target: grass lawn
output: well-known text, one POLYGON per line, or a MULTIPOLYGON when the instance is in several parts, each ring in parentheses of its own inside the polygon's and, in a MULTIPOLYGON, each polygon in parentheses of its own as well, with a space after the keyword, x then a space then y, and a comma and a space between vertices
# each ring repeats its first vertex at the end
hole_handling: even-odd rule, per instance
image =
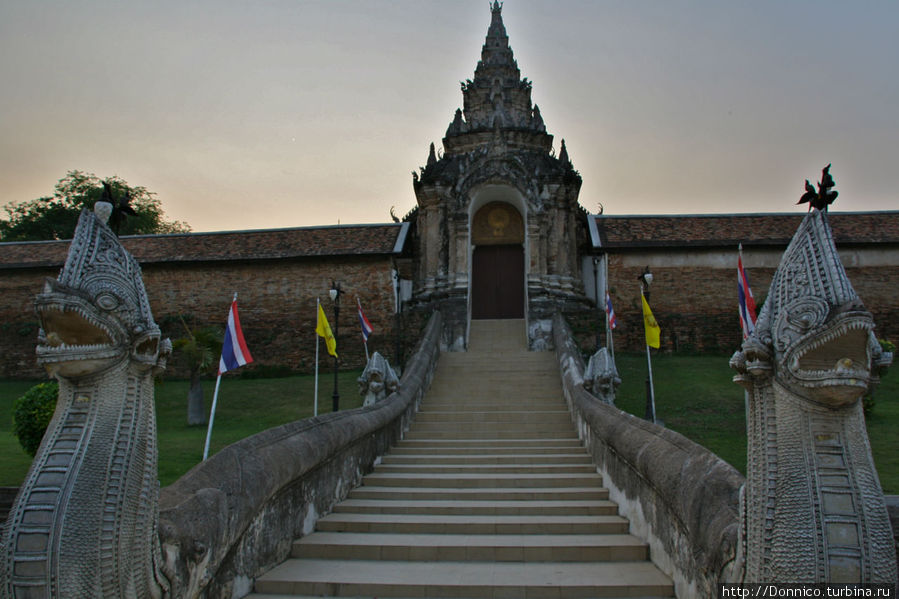
MULTIPOLYGON (((210 446, 210 455, 238 440, 269 428, 313 415, 314 377, 309 375, 267 379, 247 379, 226 375, 222 377, 210 446)), ((170 484, 202 460, 207 426, 187 426, 187 380, 163 380, 156 384, 157 427, 159 446, 159 478, 163 486, 170 484)), ((15 399, 36 382, 8 381, 0 381, 0 475, 0 486, 19 486, 26 475, 31 459, 22 449, 12 432, 12 406, 15 399)), ((356 380, 362 371, 356 370, 339 373, 340 410, 362 406, 356 380)), ((319 413, 331 413, 334 378, 333 372, 319 376, 319 413)), ((215 383, 214 379, 204 381, 207 414, 210 409, 215 383)))
MULTIPOLYGON (((746 428, 744 394, 743 388, 732 382, 733 371, 728 366, 729 356, 696 356, 654 354, 652 360, 657 419, 665 425, 711 450, 744 474, 746 469, 746 428)), ((873 456, 884 492, 888 494, 899 494, 899 396, 899 364, 882 379, 874 395, 876 405, 866 422, 873 456)), ((616 404, 620 409, 641 417, 645 415, 647 365, 646 354, 616 354, 616 363, 623 382, 619 388, 616 404)))
MULTIPOLYGON (((745 474, 746 440, 743 389, 733 382, 727 356, 653 355, 657 418, 670 428, 707 447, 745 474)), ((314 378, 308 375, 268 379, 245 379, 226 375, 222 380, 210 450, 211 454, 240 439, 270 427, 312 416, 314 378)), ((187 381, 165 380, 157 384, 156 393, 159 445, 159 474, 162 485, 170 484, 201 460, 206 432, 206 426, 187 427, 187 381)), ((875 396, 877 403, 868 422, 870 441, 884 491, 889 494, 899 494, 899 453, 896 449, 899 424, 899 373, 894 372, 885 377, 875 396)), ((0 381, 0 486, 18 486, 24 478, 31 460, 22 450, 12 432, 12 403, 35 382, 0 381)), ((646 358, 644 354, 617 354, 616 359, 623 382, 619 389, 617 406, 642 418, 645 410, 646 358)), ((361 406, 356 384, 359 370, 340 373, 341 410, 361 406)), ((333 374, 320 377, 319 413, 332 411, 333 374)), ((207 411, 210 407, 215 380, 204 381, 207 411)))
MULTIPOLYGON (((652 360, 657 421, 710 449, 745 475, 746 457, 746 426, 743 388, 732 382, 733 371, 729 368, 727 356, 654 354, 652 360)), ((617 407, 641 418, 645 416, 646 398, 647 359, 645 354, 625 354, 617 353, 616 364, 623 382, 619 388, 616 400, 617 407)))

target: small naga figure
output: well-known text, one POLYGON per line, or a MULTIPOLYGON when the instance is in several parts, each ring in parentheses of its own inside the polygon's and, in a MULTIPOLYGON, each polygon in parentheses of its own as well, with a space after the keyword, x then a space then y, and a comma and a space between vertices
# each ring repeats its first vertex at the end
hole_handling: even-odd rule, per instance
POLYGON ((614 405, 617 389, 621 382, 615 363, 607 347, 603 347, 598 350, 589 360, 584 373, 584 388, 589 392, 607 404, 614 405))
POLYGON ((364 397, 363 406, 368 406, 382 400, 399 388, 399 379, 387 360, 378 352, 374 352, 358 380, 360 394, 364 397))
POLYGON ((742 503, 743 526, 741 544, 742 582, 865 583, 896 583, 897 576, 896 556, 885 501, 871 455, 860 398, 877 383, 879 371, 890 364, 893 356, 882 351, 873 334, 874 323, 851 285, 836 249, 824 207, 813 203, 781 259, 754 331, 731 360, 735 381, 747 389, 747 476, 742 503))
MULTIPOLYGON (((171 347, 154 322, 138 264, 101 217, 85 210, 81 216, 65 263, 57 279, 49 279, 34 303, 41 323, 36 358, 60 384, 56 410, 6 524, 6 535, 0 546, 0 597, 121 597, 161 597, 169 586, 162 572, 157 528, 158 506, 157 454, 153 386, 154 374, 163 369, 171 347)), ((99 201, 99 213, 110 214, 109 205, 99 201)))

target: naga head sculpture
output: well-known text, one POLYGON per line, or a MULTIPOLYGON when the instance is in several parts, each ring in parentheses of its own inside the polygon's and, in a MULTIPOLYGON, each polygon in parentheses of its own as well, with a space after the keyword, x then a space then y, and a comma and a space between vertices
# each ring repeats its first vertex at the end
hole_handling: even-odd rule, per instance
POLYGON ((41 324, 36 352, 38 361, 53 376, 76 378, 96 373, 129 358, 141 368, 163 368, 171 346, 167 339, 162 341, 160 331, 153 319, 137 261, 123 247, 117 237, 97 214, 85 210, 81 214, 66 261, 57 279, 46 278, 43 290, 35 300, 35 308, 41 324))
POLYGON ((589 392, 609 404, 614 404, 616 391, 621 382, 614 360, 607 347, 601 347, 589 360, 584 375, 584 388, 589 392))
POLYGON ((751 377, 771 376, 801 397, 831 407, 849 405, 858 400, 876 380, 876 370, 883 365, 884 356, 873 334, 874 322, 851 285, 837 253, 825 211, 812 209, 802 222, 787 249, 775 274, 754 332, 730 361, 737 374, 734 381, 751 387, 751 377))
POLYGON ((369 405, 386 397, 397 390, 399 386, 399 379, 387 360, 378 352, 374 352, 357 381, 360 394, 364 399, 364 405, 369 405))

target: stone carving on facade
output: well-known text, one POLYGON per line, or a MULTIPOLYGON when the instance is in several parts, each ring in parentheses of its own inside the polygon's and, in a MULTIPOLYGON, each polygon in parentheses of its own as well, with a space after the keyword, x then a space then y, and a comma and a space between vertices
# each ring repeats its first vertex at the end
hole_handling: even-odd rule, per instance
MULTIPOLYGON (((579 220, 587 221, 577 202, 582 179, 569 160, 563 161, 553 156, 553 136, 547 133, 541 110, 531 102, 532 83, 520 75, 502 19, 502 3, 491 2, 491 22, 473 78, 462 82, 463 108, 457 109, 443 139, 444 151, 435 161, 429 150, 427 165, 413 182, 418 208, 415 222, 418 265, 410 307, 425 310, 440 309, 445 318, 444 349, 465 349, 472 269, 473 216, 486 202, 497 201, 509 203, 523 218, 525 259, 526 315, 530 326, 538 320, 549 320, 556 309, 583 309, 586 305, 577 252, 581 230, 579 220)), ((551 342, 550 338, 530 338, 531 349, 551 342)))
POLYGON ((169 585, 160 569, 160 548, 157 532, 158 510, 157 456, 153 377, 163 368, 171 348, 154 321, 137 262, 121 245, 112 230, 92 212, 82 212, 67 258, 57 280, 49 279, 34 303, 41 322, 36 358, 59 383, 59 397, 55 413, 9 516, 0 552, 0 597, 160 597, 169 585))
POLYGON ((622 383, 613 358, 607 347, 602 347, 595 354, 591 356, 583 375, 584 379, 583 385, 586 390, 607 404, 614 405, 617 387, 622 383))
POLYGON ((731 360, 736 382, 747 388, 747 478, 743 497, 742 580, 746 582, 840 582, 895 583, 897 575, 895 550, 881 486, 871 456, 860 399, 877 380, 877 371, 892 360, 881 352, 873 333, 874 323, 850 283, 836 250, 826 212, 813 207, 801 224, 780 261, 755 329, 731 360))
POLYGON ((384 399, 399 388, 399 379, 386 358, 376 351, 372 355, 361 375, 357 380, 360 394, 364 398, 362 406, 368 406, 384 399))

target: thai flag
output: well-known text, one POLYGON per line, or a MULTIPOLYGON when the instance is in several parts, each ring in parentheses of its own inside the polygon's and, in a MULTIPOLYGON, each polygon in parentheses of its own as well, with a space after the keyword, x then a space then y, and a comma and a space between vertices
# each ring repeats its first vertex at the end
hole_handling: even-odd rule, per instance
POLYGON ((740 245, 740 252, 738 256, 738 292, 739 314, 740 322, 744 339, 748 338, 754 331, 757 318, 756 315, 756 307, 747 276, 742 263, 742 248, 740 245))
POLYGON ((366 343, 373 331, 373 327, 365 315, 362 309, 360 301, 357 299, 358 315, 362 332, 363 339, 366 343))
POLYGON ((242 332, 239 320, 237 306, 237 301, 235 297, 232 303, 229 311, 220 361, 219 366, 219 374, 232 370, 252 362, 253 360, 248 348, 242 332))
POLYGON ((617 324, 616 317, 614 311, 609 293, 607 291, 606 296, 606 306, 605 310, 607 314, 608 321, 610 330, 616 328, 617 324))

